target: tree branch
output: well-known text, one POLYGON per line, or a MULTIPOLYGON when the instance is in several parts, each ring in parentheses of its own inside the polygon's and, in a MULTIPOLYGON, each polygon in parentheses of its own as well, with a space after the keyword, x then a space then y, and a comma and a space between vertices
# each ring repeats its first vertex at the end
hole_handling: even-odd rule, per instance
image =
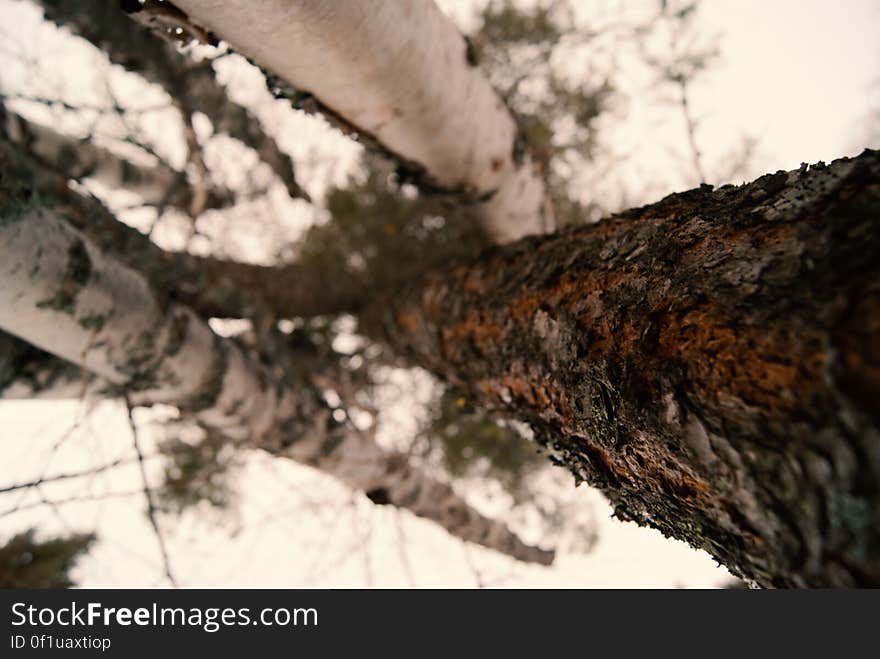
POLYGON ((5 138, 0 123, 0 151, 18 170, 18 175, 29 179, 34 189, 39 190, 44 205, 63 215, 66 221, 94 241, 99 248, 144 274, 158 293, 192 308, 202 317, 241 318, 268 314, 277 318, 333 315, 357 310, 369 299, 371 292, 362 280, 342 275, 333 277, 296 263, 273 266, 254 265, 215 258, 162 250, 141 232, 118 221, 113 214, 96 199, 70 191, 64 178, 25 153, 5 138))
POLYGON ((126 395, 125 400, 127 415, 132 435, 132 443, 136 454, 143 487, 143 491, 147 506, 147 515, 156 538, 163 564, 165 575, 172 587, 176 588, 178 584, 173 574, 164 536, 158 522, 158 512, 154 502, 154 496, 149 484, 145 463, 144 455, 140 446, 137 426, 134 420, 132 404, 126 395))
POLYGON ((175 46, 161 39, 131 20, 112 3, 102 0, 79 0, 75 2, 60 0, 35 0, 43 7, 46 18, 63 27, 67 27, 106 53, 111 61, 163 87, 179 106, 183 114, 188 116, 196 112, 204 113, 212 122, 215 132, 226 134, 255 150, 260 159, 268 165, 284 184, 291 197, 309 199, 307 195, 296 182, 292 160, 264 130, 259 121, 247 108, 230 100, 224 86, 217 82, 210 60, 196 61, 178 51, 175 46))
POLYGON ((13 142, 26 149, 43 163, 68 178, 79 181, 86 178, 94 180, 112 189, 124 189, 140 196, 144 204, 156 206, 175 206, 191 214, 197 208, 197 216, 202 210, 227 207, 235 201, 234 194, 228 189, 212 187, 199 193, 189 183, 185 174, 175 170, 162 162, 149 166, 137 165, 87 139, 78 140, 59 133, 48 127, 32 122, 5 108, 0 103, 0 119, 8 136, 13 142), (201 200, 196 207, 197 196, 201 200))
POLYGON ((3 494, 24 489, 28 489, 48 483, 52 483, 67 480, 83 478, 96 475, 113 469, 126 464, 130 464, 133 460, 124 458, 120 458, 110 462, 78 472, 68 472, 57 474, 50 476, 42 476, 33 480, 4 486, 0 486, 0 494, 3 494))

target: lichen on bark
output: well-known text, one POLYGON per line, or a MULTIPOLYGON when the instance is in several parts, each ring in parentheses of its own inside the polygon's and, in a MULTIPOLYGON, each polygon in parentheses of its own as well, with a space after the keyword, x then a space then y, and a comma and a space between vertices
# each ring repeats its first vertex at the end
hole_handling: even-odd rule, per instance
POLYGON ((588 226, 529 239, 432 272, 387 297, 368 314, 363 327, 425 367, 468 390, 476 403, 527 419, 556 460, 607 494, 619 517, 647 524, 708 551, 736 574, 764 586, 880 585, 880 316, 880 234, 875 223, 880 204, 880 153, 867 151, 859 157, 769 175, 745 186, 705 186, 588 226))

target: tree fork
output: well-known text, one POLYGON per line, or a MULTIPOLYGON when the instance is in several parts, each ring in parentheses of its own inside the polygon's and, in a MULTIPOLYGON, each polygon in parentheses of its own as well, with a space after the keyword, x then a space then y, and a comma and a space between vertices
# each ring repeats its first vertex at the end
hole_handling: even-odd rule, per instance
POLYGON ((491 249, 479 259, 430 272, 372 307, 363 324, 365 331, 384 339, 401 354, 468 391, 476 403, 527 420, 556 461, 609 496, 618 517, 650 526, 707 551, 739 576, 762 586, 790 587, 880 585, 880 192, 880 153, 868 150, 857 158, 767 175, 745 186, 705 186, 591 225, 491 249))

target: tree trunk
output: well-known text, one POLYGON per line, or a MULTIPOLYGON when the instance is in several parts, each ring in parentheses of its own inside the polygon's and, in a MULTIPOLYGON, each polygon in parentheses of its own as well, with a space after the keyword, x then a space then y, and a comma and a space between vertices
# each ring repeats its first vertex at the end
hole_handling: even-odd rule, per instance
POLYGON ((523 150, 513 117, 474 62, 467 42, 431 0, 388 2, 381 0, 345 0, 334 2, 319 0, 267 0, 260 2, 201 0, 178 0, 175 4, 197 25, 211 30, 294 87, 313 96, 319 109, 334 121, 349 125, 363 138, 369 139, 396 158, 423 189, 453 193, 466 202, 477 204, 485 229, 496 242, 509 242, 519 237, 552 229, 552 219, 539 170, 523 150))
POLYGON ((377 304, 364 326, 412 360, 466 390, 478 405, 504 410, 528 422, 556 460, 609 496, 620 518, 648 525, 709 552, 737 575, 763 586, 829 586, 880 585, 880 229, 880 153, 867 151, 859 158, 769 175, 743 187, 700 188, 592 225, 493 249, 474 263, 460 263, 431 273, 377 304))
MULTIPOLYGON (((308 382, 317 376, 290 351, 279 351, 271 366, 263 363, 237 342, 214 335, 206 321, 186 307, 159 296, 144 275, 103 252, 95 243, 65 220, 35 185, 37 181, 9 148, 0 149, 0 319, 1 329, 98 376, 135 405, 171 404, 208 429, 255 448, 263 448, 322 470, 379 503, 396 505, 440 524, 451 534, 523 560, 546 564, 553 561, 553 551, 527 545, 503 524, 475 512, 450 486, 413 467, 404 455, 385 450, 346 420, 337 420, 323 400, 321 387, 308 382), (297 380, 291 375, 297 372, 310 374, 297 380)), ((0 382, 21 380, 23 367, 37 361, 46 369, 45 353, 24 351, 17 359, 0 361, 0 382)), ((49 359, 49 368, 56 369, 56 363, 49 359)), ((96 213, 106 212, 96 203, 96 213)))
MULTIPOLYGON (((84 157, 79 151, 61 159, 58 167, 53 166, 45 149, 35 148, 32 140, 16 140, 4 131, 10 124, 0 122, 0 162, 7 158, 18 170, 16 177, 29 180, 32 188, 40 193, 44 207, 61 215, 65 221, 81 232, 101 250, 143 274, 159 294, 193 309, 203 318, 254 318, 269 315, 276 317, 329 315, 357 311, 364 305, 370 292, 362 281, 345 276, 335 277, 329 282, 324 272, 316 272, 295 262, 278 266, 267 266, 236 262, 214 257, 162 250, 144 234, 120 221, 96 199, 82 196, 69 188, 67 179, 73 172, 59 172, 63 163, 73 166, 84 157), (25 156, 21 150, 28 147, 36 151, 25 156)), ((83 152, 90 154, 92 149, 88 146, 83 152)))

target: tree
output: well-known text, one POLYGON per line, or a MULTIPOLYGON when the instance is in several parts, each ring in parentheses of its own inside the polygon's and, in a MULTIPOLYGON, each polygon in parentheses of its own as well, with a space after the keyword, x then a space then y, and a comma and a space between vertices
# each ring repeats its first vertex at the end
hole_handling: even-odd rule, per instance
MULTIPOLYGON (((498 84, 516 65, 491 52, 501 26, 510 41, 539 47, 559 31, 562 3, 551 3, 531 13, 515 12, 511 3, 493 3, 485 13, 482 36, 466 40, 429 0, 407 3, 286 1, 248 2, 122 2, 123 8, 155 34, 98 3, 40 1, 48 17, 106 49, 111 59, 162 85, 182 115, 190 151, 187 170, 173 175, 163 166, 112 180, 166 180, 167 198, 193 217, 235 195, 207 178, 194 119, 202 111, 215 127, 254 147, 296 197, 291 167, 252 117, 235 109, 208 64, 156 39, 199 40, 213 48, 222 40, 263 69, 274 95, 319 114, 366 144, 373 173, 394 162, 393 186, 384 175, 327 195, 335 222, 312 229, 295 260, 264 266, 161 248, 94 199, 69 188, 83 173, 122 172, 111 153, 62 145, 61 137, 7 113, 0 155, 1 327, 12 357, 0 363, 0 390, 31 396, 77 387, 138 405, 171 404, 204 433, 206 446, 241 442, 330 472, 375 502, 407 508, 444 526, 449 532, 527 561, 550 562, 554 552, 526 544, 506 527, 474 511, 446 484, 403 454, 382 448, 350 415, 369 376, 327 348, 327 316, 355 315, 359 333, 381 349, 383 362, 421 365, 454 386, 461 405, 525 422, 553 460, 608 495, 619 517, 646 524, 707 551, 737 575, 761 586, 846 586, 880 584, 880 439, 876 401, 880 392, 880 239, 872 224, 878 207, 879 154, 763 176, 749 185, 697 188, 589 225, 576 221, 589 210, 564 194, 555 167, 560 150, 546 107, 511 110, 479 67, 481 54, 498 84), (248 318, 251 329, 232 339, 213 332, 210 318, 248 318), (363 235, 372 227, 388 234, 377 249, 363 235), (345 405, 327 400, 327 381, 345 405)), ((582 129, 597 114, 608 85, 576 93, 555 79, 548 92, 569 103, 582 129)), ((590 135, 579 135, 575 155, 588 153, 590 135)), ((687 113, 685 72, 669 78, 680 87, 687 113)), ((516 105, 516 80, 504 96, 516 105)), ((696 147, 694 168, 704 177, 696 147)))

